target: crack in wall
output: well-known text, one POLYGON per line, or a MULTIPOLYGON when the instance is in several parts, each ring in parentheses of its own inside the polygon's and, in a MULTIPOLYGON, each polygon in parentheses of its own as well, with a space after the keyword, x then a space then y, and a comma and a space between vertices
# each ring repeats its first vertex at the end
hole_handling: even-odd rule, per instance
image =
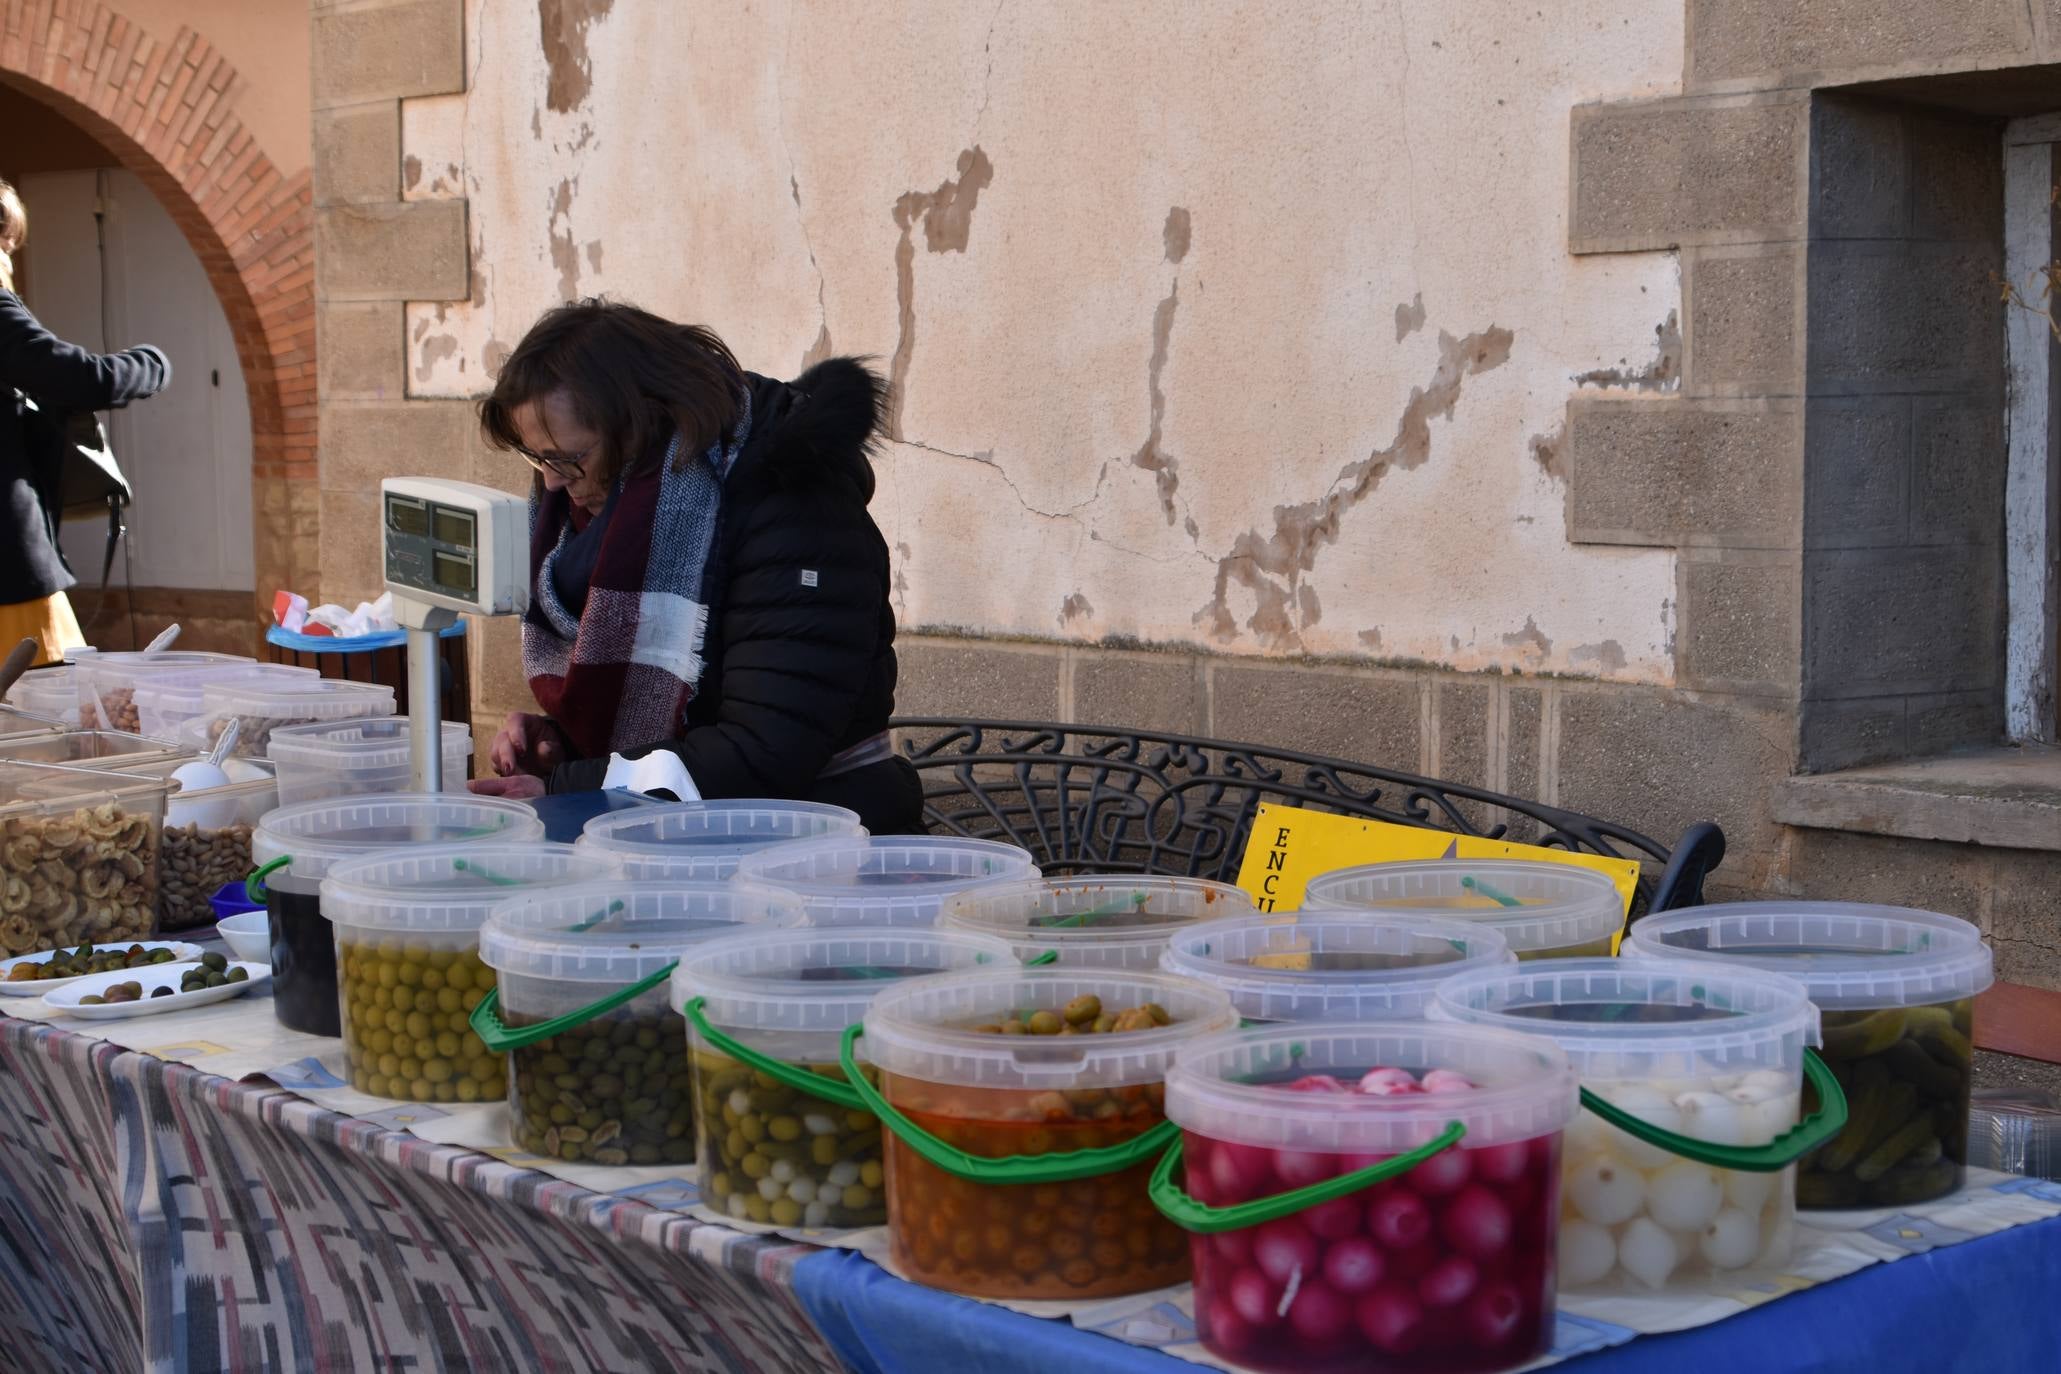
POLYGON ((1427 386, 1413 388, 1389 444, 1342 468, 1320 500, 1275 508, 1272 533, 1250 530, 1238 536, 1228 554, 1217 560, 1214 596, 1194 617, 1194 623, 1219 642, 1231 642, 1238 634, 1237 621, 1228 604, 1233 583, 1251 592, 1258 603, 1245 624, 1269 650, 1300 648, 1300 635, 1291 612, 1298 604, 1301 580, 1313 569, 1321 550, 1336 542, 1344 515, 1367 498, 1390 470, 1414 470, 1430 458, 1430 421, 1435 418, 1450 420, 1467 377, 1495 369, 1508 360, 1514 338, 1512 330, 1493 325, 1459 339, 1440 331, 1440 357, 1427 386))
MULTIPOLYGON (((1170 349, 1171 333, 1178 305, 1180 279, 1179 266, 1187 254, 1192 238, 1192 222, 1189 210, 1178 206, 1169 208, 1163 230, 1164 260, 1176 267, 1169 292, 1154 310, 1153 341, 1148 368, 1149 425, 1147 438, 1129 460, 1133 466, 1154 474, 1160 502, 1169 527, 1175 523, 1179 473, 1178 460, 1163 450, 1162 443, 1166 398, 1163 386, 1163 376, 1170 349)), ((1196 533, 1192 518, 1187 526, 1191 537, 1196 533)))
POLYGON ((828 327, 825 276, 815 253, 799 188, 798 167, 788 133, 784 95, 786 74, 790 60, 794 25, 794 10, 790 8, 788 25, 779 66, 775 75, 776 129, 788 167, 791 197, 796 210, 797 227, 816 279, 819 329, 817 338, 804 353, 801 365, 803 371, 831 356, 832 346, 828 327))
POLYGON ((1656 352, 1653 361, 1640 368, 1633 369, 1624 358, 1616 368, 1599 368, 1576 374, 1573 379, 1578 386, 1620 387, 1644 391, 1674 391, 1679 389, 1683 343, 1676 311, 1670 310, 1666 320, 1656 327, 1656 352))
POLYGON ((890 366, 889 438, 907 443, 903 427, 906 384, 916 339, 914 264, 914 228, 921 221, 928 252, 965 252, 969 241, 971 217, 981 191, 993 181, 993 165, 978 143, 958 155, 956 179, 947 177, 933 192, 908 191, 896 200, 891 214, 900 231, 894 257, 897 279, 898 335, 890 366))
POLYGON ((1008 0, 997 0, 997 5, 990 18, 984 39, 983 52, 987 59, 983 85, 981 103, 977 111, 972 142, 978 146, 980 134, 991 98, 994 63, 992 47, 995 30, 1008 0))
POLYGON ((568 113, 583 103, 592 90, 592 67, 587 45, 587 33, 592 24, 610 13, 615 0, 537 0, 541 46, 547 67, 546 104, 557 113, 568 113))

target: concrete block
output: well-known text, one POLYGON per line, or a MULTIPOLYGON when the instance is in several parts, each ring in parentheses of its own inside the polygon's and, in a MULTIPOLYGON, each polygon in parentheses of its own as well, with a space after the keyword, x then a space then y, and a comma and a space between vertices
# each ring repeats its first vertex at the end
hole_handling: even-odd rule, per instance
POLYGON ((315 13, 311 52, 313 103, 318 108, 388 99, 456 93, 465 89, 463 0, 403 0, 399 3, 315 13))
POLYGON ((1990 395, 1969 400, 1956 397, 1919 397, 1913 401, 1909 536, 1912 543, 1996 545, 2003 537, 2007 449, 2003 435, 2001 408, 1990 395))
POLYGON ((1212 667, 1213 734, 1220 738, 1333 757, 1415 774, 1422 768, 1422 686, 1418 680, 1294 666, 1252 666, 1221 661, 1212 667))
POLYGON ((1814 699, 1802 701, 1799 710, 1801 768, 1808 773, 1826 772, 1903 758, 1907 753, 1907 698, 1900 696, 1882 698, 1814 699))
POLYGON ((1485 789, 1490 788, 1489 749, 1493 694, 1490 686, 1443 681, 1436 684, 1439 731, 1439 753, 1436 774, 1440 780, 1485 789))
POLYGON ((1570 537, 1577 542, 1647 545, 1693 545, 1770 548, 1796 547, 1801 529, 1802 411, 1794 402, 1658 401, 1577 400, 1569 404, 1566 449, 1569 465, 1568 518, 1570 537))
POLYGON ((1904 118, 1901 109, 1861 97, 1821 94, 1812 99, 1809 226, 1813 240, 1903 237, 1908 225, 1910 167, 1904 118))
POLYGON ((317 293, 322 300, 457 300, 470 298, 465 202, 454 200, 335 205, 316 211, 317 293))
POLYGON ((1862 73, 1954 71, 2031 52, 2032 33, 2025 6, 2017 0, 1810 0, 1688 0, 1685 81, 1693 88, 1745 83, 1756 85, 1826 84, 1862 73))
POLYGON ((1720 559, 1685 556, 1678 564, 1677 677, 1685 686, 1794 698, 1798 685, 1800 653, 1800 557, 1792 553, 1778 553, 1762 559, 1736 555, 1720 559))
POLYGON ((1526 687, 1507 687, 1504 691, 1506 706, 1505 778, 1502 790, 1516 797, 1533 800, 1541 798, 1545 790, 1540 770, 1544 713, 1543 693, 1539 689, 1526 687))
POLYGON ((1906 534, 1910 435, 1910 400, 1904 397, 1811 399, 1805 412, 1805 538, 1808 548, 1865 547, 1901 543, 1906 534))
POLYGON ((1203 670, 1194 659, 1170 655, 1143 655, 1081 647, 1074 651, 1072 717, 1079 722, 1108 726, 1121 726, 1159 732, 1195 735, 1205 734, 1206 710, 1203 670))
POLYGON ((376 598, 386 586, 381 562, 377 491, 373 489, 326 491, 320 493, 321 532, 319 538, 322 596, 345 606, 376 598))
POLYGON ((1814 244, 1808 270, 1808 376, 1812 395, 1995 389, 2002 375, 2003 310, 1993 278, 2002 265, 1997 243, 1848 241, 1814 244))
POLYGON ((1907 702, 1907 754, 1913 757, 1923 757, 1970 746, 1985 746, 1999 743, 2004 735, 2001 699, 1996 691, 1912 697, 1907 702))
POLYGON ((1977 847, 1817 829, 1798 829, 1792 833, 1788 875, 1798 894, 1808 898, 1916 907, 1979 920, 1988 876, 1987 852, 1977 847))
MULTIPOLYGON (((1783 780, 1774 794, 1772 811, 1777 820, 1792 825, 2009 849, 2061 851, 2061 756, 2051 751, 1997 745, 1783 780)), ((1915 712, 1945 699, 1909 698, 1915 712)))
POLYGON ((1804 554, 1804 691, 1810 697, 1873 696, 1986 690, 1995 682, 2001 630, 2001 557, 1992 550, 1977 554, 1961 547, 1811 551, 1804 554))
POLYGON ((378 402, 336 402, 323 407, 320 458, 321 490, 376 493, 383 477, 405 474, 464 479, 472 467, 474 450, 479 444, 476 416, 469 402, 454 400, 378 402))
POLYGON ((1999 122, 1913 108, 1905 113, 1912 199, 1910 230, 1913 237, 1990 242, 1999 238, 2003 215, 2003 164, 1999 122))
POLYGON ((1995 950, 1998 978, 2050 989, 2061 989, 2061 853, 2000 850, 1994 854, 1994 882, 1986 929, 1995 950))
POLYGON ((405 327, 403 306, 396 302, 324 303, 317 311, 318 388, 321 399, 372 399, 397 400, 404 397, 405 327))
POLYGON ((905 637, 897 640, 896 650, 900 671, 895 713, 902 716, 942 715, 1042 722, 1059 720, 1061 712, 1061 679, 1065 652, 1057 647, 1007 646, 970 641, 905 637))
POLYGON ((1796 395, 1802 390, 1804 255, 1794 249, 1740 250, 1718 248, 1690 250, 1683 255, 1683 284, 1685 315, 1684 379, 1690 395, 1796 395))
POLYGON ((388 100, 366 105, 317 110, 313 117, 312 171, 314 203, 318 206, 357 201, 388 202, 399 199, 400 161, 400 112, 398 102, 388 100))
POLYGON ((1570 246, 1575 253, 1652 250, 1694 244, 1755 242, 1800 237, 1803 221, 1802 189, 1807 145, 1808 103, 1802 91, 1762 95, 1583 105, 1573 109, 1570 246))

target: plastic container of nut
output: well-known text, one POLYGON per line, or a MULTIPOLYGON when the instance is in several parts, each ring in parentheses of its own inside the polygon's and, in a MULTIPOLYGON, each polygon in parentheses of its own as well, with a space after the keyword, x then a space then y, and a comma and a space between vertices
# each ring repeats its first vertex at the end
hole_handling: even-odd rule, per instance
POLYGON ((879 930, 758 932, 715 940, 685 953, 672 979, 672 1003, 687 1019, 697 1122, 697 1157, 702 1198, 733 1218, 786 1227, 844 1228, 882 1224, 886 1219, 881 1126, 844 1080, 838 1062, 841 1037, 882 991, 910 978, 977 967, 1015 968, 1017 961, 1004 940, 961 931, 879 930))
POLYGON ((334 929, 340 1019, 349 1079, 354 1087, 377 1096, 417 1101, 466 1102, 502 1099, 508 1083, 503 1056, 488 1050, 467 1019, 494 983, 494 974, 479 960, 479 929, 495 907, 517 895, 613 877, 616 869, 604 858, 576 855, 569 845, 492 843, 409 847, 346 861, 331 867, 321 884, 322 912, 334 929))
POLYGON ((203 688, 204 713, 183 725, 180 740, 198 747, 212 746, 231 717, 239 720, 241 730, 231 753, 244 758, 266 758, 271 732, 283 726, 394 715, 395 693, 393 686, 316 677, 218 681, 203 688))
POLYGON ((68 769, 6 769, 11 801, 0 802, 0 948, 9 956, 62 946, 150 939, 155 931, 160 847, 166 799, 172 784, 156 778, 68 769))
POLYGON ((1201 923, 1253 912, 1253 902, 1243 889, 1199 878, 1113 875, 1085 875, 983 886, 956 894, 944 907, 941 926, 1004 937, 1026 963, 1051 951, 1051 962, 1063 967, 1154 969, 1170 936, 1201 923))
POLYGON ((531 893, 499 905, 480 930, 480 957, 496 974, 496 989, 475 1012, 472 1023, 489 1047, 508 1054, 508 1093, 514 1144, 543 1156, 611 1165, 683 1164, 694 1160, 693 1098, 684 1018, 670 1006, 669 980, 679 959, 691 949, 727 935, 776 930, 802 924, 802 904, 791 894, 747 883, 639 882, 609 880, 531 893))
MULTIPOLYGON (((304 800, 390 791, 411 785, 410 717, 386 715, 282 726, 272 730, 266 751, 277 769, 282 802, 288 804, 304 800)), ((464 792, 474 748, 469 726, 460 722, 441 723, 443 791, 464 792)))
MULTIPOLYGON (((1976 926, 1953 917, 1912 909, 1829 902, 1774 902, 1709 905, 1649 916, 1636 923, 1624 948, 1627 956, 1741 964, 1788 975, 1802 984, 1821 1013, 1824 1058, 1849 1102, 1846 1128, 1798 1164, 1796 1203, 1803 1209, 1900 1206, 1953 1193, 1964 1179, 1972 1082, 1972 1025, 1975 996, 1993 983, 1993 957, 1976 926)), ((1814 1108, 1817 1095, 1806 1093, 1805 1108, 1814 1108)))
POLYGON ((802 897, 811 923, 818 926, 927 927, 935 925, 945 902, 962 892, 987 883, 1034 876, 1037 867, 1030 853, 1017 847, 990 841, 950 837, 831 837, 778 845, 743 856, 736 873, 741 878, 784 887, 802 897))
POLYGON ((1568 1128, 1563 1151, 1558 1275, 1562 1289, 1600 1287, 1638 1292, 1788 1262, 1795 1231, 1794 1161, 1836 1132, 1844 1117, 1843 1106, 1798 1127, 1807 1047, 1819 1042, 1818 1012, 1796 980, 1762 970, 1677 960, 1568 959, 1460 974, 1440 985, 1430 1017, 1550 1036, 1568 1054, 1590 1104, 1568 1128), (1627 1131, 1598 1113, 1633 1118, 1627 1131))
POLYGON ((733 876, 744 857, 779 844, 810 838, 866 836, 857 814, 844 808, 808 802, 763 800, 721 800, 650 806, 603 814, 587 822, 576 847, 609 852, 620 857, 626 875, 638 879, 717 881, 733 876))
POLYGON ((94 654, 74 664, 73 673, 79 724, 88 729, 103 728, 134 733, 140 729, 141 717, 133 695, 138 684, 148 679, 197 671, 216 671, 226 666, 258 667, 255 660, 245 656, 200 652, 162 651, 158 652, 125 652, 94 654))
POLYGON ((1490 925, 1502 935, 1519 960, 1548 957, 1608 956, 1612 940, 1623 926, 1627 907, 1610 877, 1597 871, 1555 862, 1516 860, 1446 860, 1385 863, 1340 870, 1311 879, 1307 887, 1302 910, 1358 910, 1470 920, 1490 925))
POLYGON ((892 1256, 904 1274, 930 1286, 982 1297, 1031 1299, 1117 1296, 1181 1282, 1189 1275, 1186 1237, 1155 1210, 1146 1192, 1153 1162, 1175 1134, 1164 1118, 1162 1081, 1177 1047, 1235 1024, 1235 1015, 1221 991, 1151 972, 1041 968, 946 974, 902 983, 881 993, 846 1038, 847 1081, 889 1130, 884 1157, 892 1256), (878 1090, 865 1080, 855 1057, 862 1052, 879 1074, 878 1090))
POLYGON ((138 680, 134 688, 133 702, 138 718, 137 731, 147 737, 177 742, 181 726, 205 713, 205 688, 216 682, 287 683, 303 682, 319 677, 315 670, 281 665, 239 662, 158 674, 138 680))
POLYGON ((69 730, 58 733, 21 737, 0 741, 0 767, 14 763, 73 767, 97 771, 128 771, 141 766, 163 763, 173 766, 193 760, 193 753, 164 743, 128 733, 94 730, 69 730))

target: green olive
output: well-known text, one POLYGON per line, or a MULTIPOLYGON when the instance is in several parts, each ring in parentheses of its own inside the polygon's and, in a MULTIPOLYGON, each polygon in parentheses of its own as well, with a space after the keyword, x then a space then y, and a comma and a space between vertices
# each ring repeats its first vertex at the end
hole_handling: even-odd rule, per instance
MULTIPOLYGON (((363 1091, 407 1100, 447 1102, 499 1100, 507 1091, 505 1059, 489 1052, 470 1028, 464 1003, 455 994, 447 1006, 422 988, 432 972, 447 991, 454 980, 488 975, 473 949, 435 949, 426 941, 385 932, 340 929, 337 945, 338 985, 343 1008, 342 1031, 351 1081, 363 1091)), ((236 969, 212 975, 226 982, 247 981, 247 971, 236 969)))
MULTIPOLYGON (((517 1049, 509 1055, 508 1090, 516 1144, 541 1155, 613 1166, 688 1163, 695 1149, 688 1116, 692 1097, 683 1019, 670 1011, 622 1012, 569 1029, 536 1045, 517 1049)), ((511 1025, 522 1024, 522 1017, 505 1013, 511 1025)))

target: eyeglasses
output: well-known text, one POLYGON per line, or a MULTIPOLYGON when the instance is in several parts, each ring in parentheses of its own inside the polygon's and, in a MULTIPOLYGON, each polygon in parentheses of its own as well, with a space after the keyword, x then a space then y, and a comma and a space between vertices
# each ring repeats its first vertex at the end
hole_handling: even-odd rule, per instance
POLYGON ((583 477, 583 462, 601 445, 598 440, 579 453, 569 456, 543 456, 518 447, 515 451, 536 471, 558 476, 569 481, 583 477))

